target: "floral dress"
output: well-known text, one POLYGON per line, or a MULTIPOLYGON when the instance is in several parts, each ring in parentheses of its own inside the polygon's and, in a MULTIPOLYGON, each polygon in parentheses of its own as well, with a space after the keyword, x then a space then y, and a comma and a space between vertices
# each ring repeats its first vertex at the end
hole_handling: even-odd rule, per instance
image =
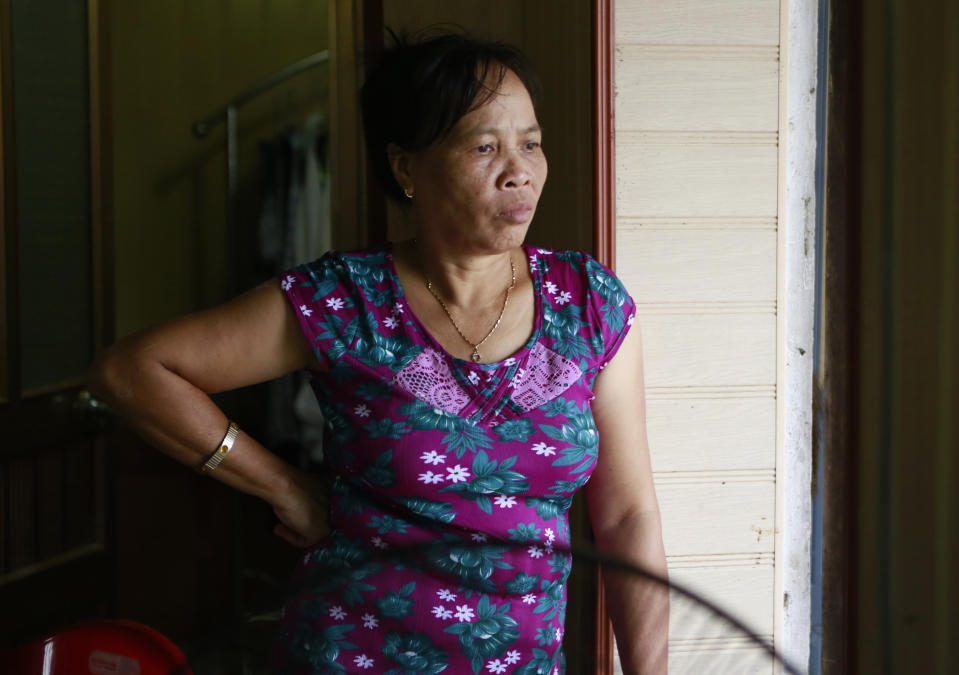
POLYGON ((275 649, 277 673, 386 673, 393 675, 449 673, 559 673, 564 669, 561 647, 570 567, 568 513, 573 494, 587 482, 597 460, 598 437, 589 404, 595 378, 618 349, 633 320, 636 307, 617 277, 585 253, 526 248, 535 290, 536 328, 525 346, 504 362, 480 364, 450 356, 431 336, 406 305, 389 247, 351 253, 334 253, 282 275, 280 282, 324 372, 313 377, 313 386, 326 421, 325 463, 333 479, 331 502, 332 533, 304 556, 294 573, 275 649))

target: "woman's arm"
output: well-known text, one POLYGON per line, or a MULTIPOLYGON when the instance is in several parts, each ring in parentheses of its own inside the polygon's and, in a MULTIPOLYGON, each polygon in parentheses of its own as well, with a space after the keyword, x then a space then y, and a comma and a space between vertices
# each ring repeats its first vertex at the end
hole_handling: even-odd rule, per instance
MULTIPOLYGON (((292 371, 318 365, 277 282, 273 281, 250 291, 221 306, 177 319, 121 340, 99 356, 88 371, 88 386, 93 393, 104 400, 150 444, 183 464, 197 468, 211 455, 227 432, 228 420, 208 395, 271 379, 292 371)), ((309 546, 327 534, 320 482, 285 462, 241 431, 232 449, 217 469, 208 475, 271 504, 280 520, 276 533, 295 545, 309 546)))
MULTIPOLYGON (((640 330, 637 322, 630 331, 613 360, 597 377, 592 408, 600 439, 598 463, 585 490, 596 542, 601 551, 632 563, 665 580, 667 575, 658 503, 655 495, 646 430, 644 381, 640 330)), ((606 601, 612 619, 624 673, 628 675, 665 675, 667 668, 669 597, 667 585, 607 569, 604 573, 606 601)))

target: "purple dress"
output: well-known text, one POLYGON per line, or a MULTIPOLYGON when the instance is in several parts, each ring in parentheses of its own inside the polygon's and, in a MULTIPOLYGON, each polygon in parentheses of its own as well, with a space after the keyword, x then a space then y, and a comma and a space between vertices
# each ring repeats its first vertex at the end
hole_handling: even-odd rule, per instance
POLYGON ((567 513, 573 494, 587 482, 597 460, 598 438, 589 404, 595 378, 620 346, 634 318, 635 304, 612 272, 584 253, 526 248, 534 283, 535 330, 524 348, 500 363, 478 364, 450 356, 408 310, 388 247, 352 253, 332 253, 281 276, 281 284, 325 373, 314 375, 313 386, 326 421, 325 463, 333 479, 331 510, 333 532, 304 556, 294 573, 275 651, 277 673, 385 673, 396 675, 447 673, 557 673, 563 671, 561 646, 566 603, 566 582, 571 566, 567 513))

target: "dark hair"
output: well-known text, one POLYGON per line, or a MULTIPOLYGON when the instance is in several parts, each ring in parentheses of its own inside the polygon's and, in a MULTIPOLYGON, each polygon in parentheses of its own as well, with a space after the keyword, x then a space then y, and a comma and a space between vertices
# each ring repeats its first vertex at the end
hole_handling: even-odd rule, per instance
POLYGON ((516 46, 496 41, 481 41, 462 34, 444 34, 426 39, 411 38, 406 35, 397 36, 391 32, 395 45, 382 51, 378 62, 370 71, 360 93, 364 132, 370 165, 389 197, 401 202, 405 201, 402 189, 394 178, 387 154, 387 144, 394 143, 408 151, 417 152, 446 137, 462 117, 494 96, 508 70, 514 72, 524 84, 536 110, 541 84, 527 57, 516 46))

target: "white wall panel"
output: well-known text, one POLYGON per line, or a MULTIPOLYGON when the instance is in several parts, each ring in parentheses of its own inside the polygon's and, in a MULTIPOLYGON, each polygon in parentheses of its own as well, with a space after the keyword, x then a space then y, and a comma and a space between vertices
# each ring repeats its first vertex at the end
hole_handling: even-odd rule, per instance
POLYGON ((698 315, 640 315, 644 341, 646 386, 651 388, 660 386, 681 387, 715 387, 743 385, 773 385, 776 380, 775 364, 776 348, 776 318, 774 314, 702 314, 698 315))
POLYGON ((653 464, 657 472, 685 471, 692 467, 704 471, 774 468, 775 459, 768 450, 775 444, 775 399, 771 397, 753 398, 698 398, 678 395, 673 398, 661 399, 650 396, 647 405, 648 434, 653 464))
POLYGON ((617 175, 617 215, 622 216, 756 216, 775 217, 777 213, 777 171, 778 151, 775 144, 705 143, 636 144, 626 141, 626 134, 618 133, 616 169, 617 175))
POLYGON ((779 41, 779 0, 621 0, 615 4, 616 34, 615 39, 617 43, 720 44, 749 45, 777 45, 779 41))
POLYGON ((774 543, 775 501, 775 485, 772 472, 755 472, 703 474, 691 472, 683 475, 656 475, 656 489, 662 514, 665 548, 668 556, 721 554, 733 551, 743 553, 773 552, 774 543))
POLYGON ((638 228, 620 227, 617 232, 617 248, 622 259, 631 261, 618 272, 638 303, 704 302, 709 303, 748 302, 763 301, 774 304, 776 296, 776 257, 777 235, 775 231, 706 231, 684 230, 670 231, 666 229, 645 230, 638 228))
MULTIPOLYGON (((777 557, 777 414, 781 405, 777 365, 781 236, 780 225, 780 0, 622 0, 616 3, 616 76, 617 270, 636 302, 644 337, 648 432, 671 578, 686 583, 733 612, 769 641, 782 630, 777 624, 777 584, 782 563, 777 557)), ((773 664, 764 651, 728 624, 704 622, 689 614, 687 602, 675 600, 670 637, 670 673, 773 673, 773 664)))
POLYGON ((624 45, 617 48, 616 103, 617 125, 623 129, 650 130, 724 130, 739 131, 776 130, 778 126, 778 59, 776 50, 757 51, 754 55, 742 49, 732 52, 718 48, 692 50, 653 48, 636 45, 624 45))
MULTIPOLYGON (((773 635, 773 618, 767 604, 774 588, 774 571, 772 555, 751 556, 737 556, 742 559, 731 564, 720 555, 716 561, 701 557, 694 565, 685 562, 674 565, 670 572, 670 580, 723 609, 753 632, 760 635, 773 635)), ((670 623, 670 639, 674 641, 701 641, 709 638, 743 636, 743 631, 724 619, 714 620, 712 613, 701 604, 677 593, 672 596, 670 623)))

